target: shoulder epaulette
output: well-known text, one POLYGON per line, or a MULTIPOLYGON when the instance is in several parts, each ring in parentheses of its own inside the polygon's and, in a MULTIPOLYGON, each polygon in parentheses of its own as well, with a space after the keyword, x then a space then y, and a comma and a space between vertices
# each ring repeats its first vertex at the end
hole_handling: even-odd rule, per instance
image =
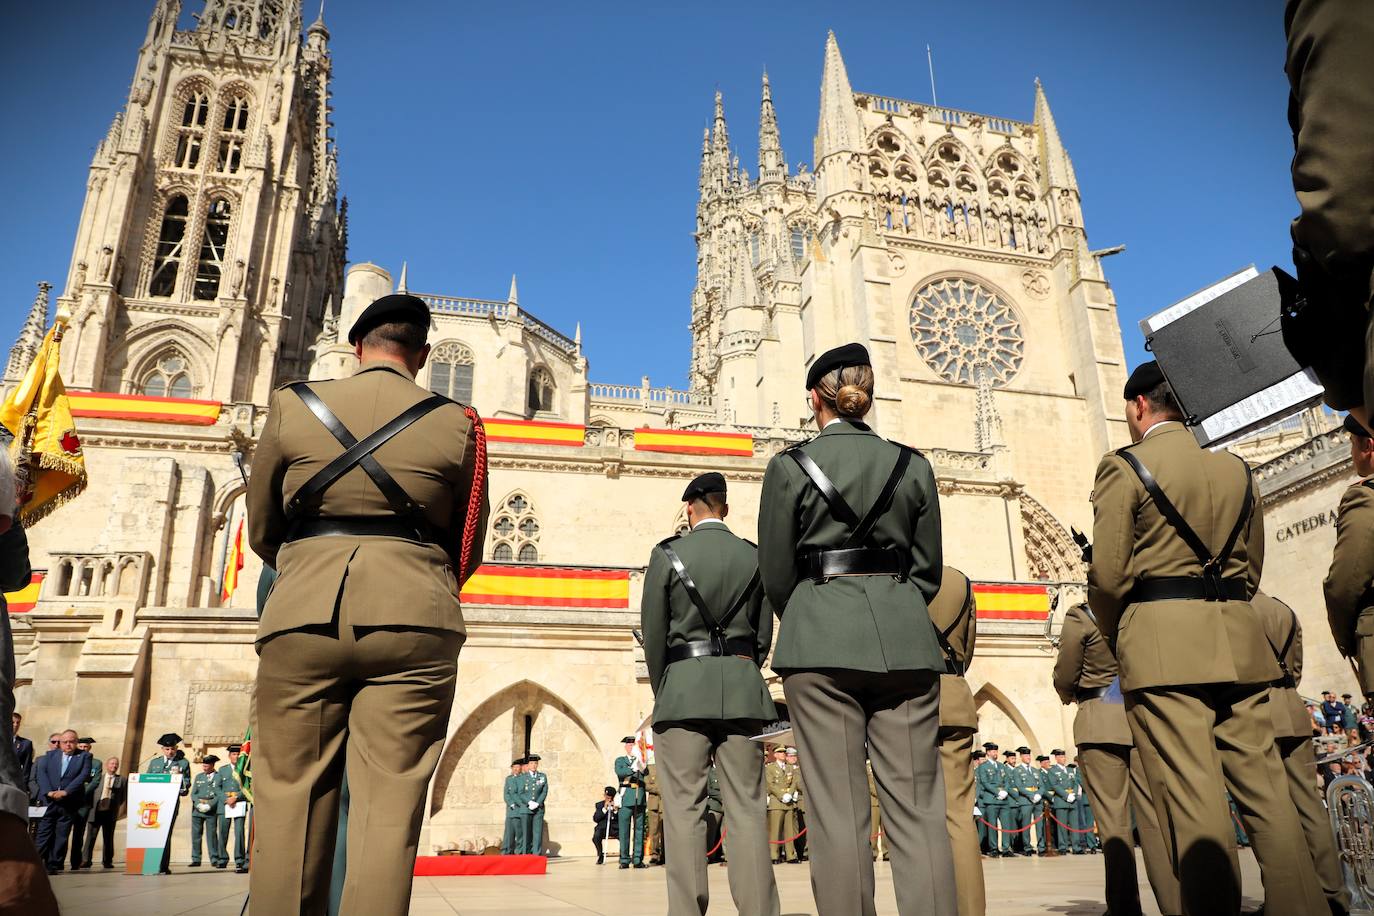
POLYGON ((916 456, 924 458, 923 454, 919 449, 894 440, 886 440, 900 449, 910 452, 916 456))
POLYGON ((781 453, 785 453, 799 449, 815 440, 815 436, 789 445, 784 448, 781 453))
POLYGON ((1372 490, 1374 490, 1374 478, 1369 478, 1362 481, 1355 486, 1362 486, 1370 488, 1372 490))
POLYGON ((672 543, 680 539, 683 536, 679 534, 675 534, 658 542, 657 547, 663 547, 672 543))

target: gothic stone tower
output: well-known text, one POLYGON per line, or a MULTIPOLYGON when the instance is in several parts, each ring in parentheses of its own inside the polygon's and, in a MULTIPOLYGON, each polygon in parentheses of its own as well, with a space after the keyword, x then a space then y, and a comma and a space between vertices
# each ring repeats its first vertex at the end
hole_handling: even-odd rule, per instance
POLYGON ((58 305, 73 316, 63 350, 63 372, 71 388, 265 403, 275 382, 308 373, 311 346, 331 301, 339 296, 346 245, 345 210, 337 205, 337 153, 329 132, 330 34, 319 19, 302 35, 300 0, 208 0, 194 30, 177 30, 181 0, 157 0, 138 56, 128 100, 93 157, 66 287, 58 305))

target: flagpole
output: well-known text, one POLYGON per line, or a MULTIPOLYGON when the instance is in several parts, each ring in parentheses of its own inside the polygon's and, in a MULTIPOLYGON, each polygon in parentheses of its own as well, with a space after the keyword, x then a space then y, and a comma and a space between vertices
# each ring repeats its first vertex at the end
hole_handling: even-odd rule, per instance
POLYGON ((935 79, 933 69, 933 61, 931 45, 927 44, 928 67, 929 71, 932 93, 932 106, 938 107, 938 102, 936 98, 935 79))

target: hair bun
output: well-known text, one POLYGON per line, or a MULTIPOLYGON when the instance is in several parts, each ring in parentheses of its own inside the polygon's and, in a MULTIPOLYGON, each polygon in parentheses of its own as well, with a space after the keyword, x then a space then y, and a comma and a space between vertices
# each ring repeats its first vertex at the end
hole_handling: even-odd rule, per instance
POLYGON ((863 417, 868 411, 871 404, 871 395, 858 385, 847 384, 841 386, 837 392, 835 402, 837 411, 841 416, 856 417, 863 417))

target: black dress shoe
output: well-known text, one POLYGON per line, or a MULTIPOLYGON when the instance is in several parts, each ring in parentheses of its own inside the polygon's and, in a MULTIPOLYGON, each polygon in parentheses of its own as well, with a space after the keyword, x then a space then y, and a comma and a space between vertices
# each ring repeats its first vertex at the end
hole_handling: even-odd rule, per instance
POLYGON ((604 855, 598 855, 597 860, 595 864, 598 865, 604 865, 604 855))
POLYGON ((156 874, 161 875, 171 875, 172 873, 170 869, 162 869, 156 874))
POLYGON ((201 862, 191 862, 187 864, 189 868, 197 868, 201 867, 201 862))
POLYGON ((625 863, 620 863, 619 866, 620 869, 627 869, 630 867, 629 864, 625 863))
POLYGON ((633 865, 633 869, 645 869, 649 867, 646 863, 641 862, 633 865))

